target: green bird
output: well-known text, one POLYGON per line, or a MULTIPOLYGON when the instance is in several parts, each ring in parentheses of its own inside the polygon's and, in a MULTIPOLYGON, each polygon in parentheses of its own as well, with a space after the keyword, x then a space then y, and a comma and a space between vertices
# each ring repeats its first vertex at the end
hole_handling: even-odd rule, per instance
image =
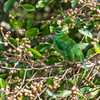
POLYGON ((58 52, 66 59, 70 61, 76 61, 80 60, 86 71, 88 71, 88 69, 84 61, 84 56, 82 52, 79 48, 75 41, 73 40, 69 37, 67 36, 69 35, 67 35, 62 32, 58 30, 56 30, 52 33, 54 34, 51 34, 53 39, 54 45, 54 47, 56 50, 58 52))

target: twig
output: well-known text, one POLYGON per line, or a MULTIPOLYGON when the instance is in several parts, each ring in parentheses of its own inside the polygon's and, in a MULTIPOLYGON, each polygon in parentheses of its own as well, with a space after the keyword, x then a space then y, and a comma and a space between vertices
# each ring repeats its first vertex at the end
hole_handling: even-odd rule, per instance
POLYGON ((21 82, 20 90, 22 88, 22 84, 23 85, 25 80, 26 74, 27 71, 25 69, 25 71, 22 83, 21 82))

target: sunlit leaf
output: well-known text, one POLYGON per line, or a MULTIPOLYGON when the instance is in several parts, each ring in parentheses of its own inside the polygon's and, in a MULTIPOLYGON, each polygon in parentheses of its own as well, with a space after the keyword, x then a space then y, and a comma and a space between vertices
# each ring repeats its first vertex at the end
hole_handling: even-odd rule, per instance
POLYGON ((42 9, 52 2, 54 0, 39 0, 37 5, 36 6, 36 10, 41 10, 42 9))
POLYGON ((53 26, 49 26, 50 32, 51 33, 53 33, 54 29, 54 27, 53 26))
POLYGON ((20 14, 16 12, 11 16, 20 16, 20 14))
POLYGON ((8 10, 12 7, 10 6, 13 6, 14 2, 14 0, 7 0, 4 5, 4 9, 3 7, 5 13, 9 11, 8 10))
POLYGON ((83 49, 88 45, 90 44, 88 43, 79 43, 77 44, 80 49, 82 50, 83 49))
POLYGON ((80 89, 80 91, 83 95, 84 94, 89 91, 89 88, 91 87, 84 87, 80 89))
POLYGON ((66 97, 68 96, 73 92, 69 90, 64 90, 60 93, 60 97, 66 97))
POLYGON ((14 38, 10 37, 9 40, 11 43, 17 47, 17 42, 14 38))
POLYGON ((21 28, 24 22, 23 18, 22 20, 21 18, 18 23, 19 28, 21 28))
POLYGON ((89 37, 92 38, 92 35, 89 30, 85 28, 80 28, 82 29, 78 29, 78 30, 81 34, 89 37))
POLYGON ((83 75, 80 75, 76 83, 76 84, 78 87, 80 83, 83 75))
POLYGON ((47 84, 49 85, 53 85, 53 80, 50 78, 49 77, 46 81, 47 84))
POLYGON ((78 1, 76 0, 71 0, 71 6, 74 7, 78 4, 78 1))
POLYGON ((42 56, 37 50, 30 48, 29 47, 28 51, 31 51, 33 55, 33 58, 41 58, 42 56))
POLYGON ((21 5, 24 10, 25 8, 25 10, 30 12, 31 11, 35 10, 34 6, 33 6, 29 4, 23 4, 25 5, 21 5))
POLYGON ((69 87, 73 87, 74 83, 69 79, 67 79, 67 84, 69 87))
POLYGON ((39 33, 39 29, 37 28, 31 28, 31 30, 30 28, 26 34, 26 38, 32 38, 37 37, 35 36, 39 33))
POLYGON ((5 88, 5 83, 3 79, 1 77, 0 79, 0 87, 5 88))
POLYGON ((48 95, 53 97, 56 98, 56 95, 48 89, 46 91, 48 95))

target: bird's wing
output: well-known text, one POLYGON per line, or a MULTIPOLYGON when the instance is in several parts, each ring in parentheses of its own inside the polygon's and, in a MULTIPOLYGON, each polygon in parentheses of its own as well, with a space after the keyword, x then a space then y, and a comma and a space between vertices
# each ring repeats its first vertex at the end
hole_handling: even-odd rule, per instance
POLYGON ((75 56, 75 60, 80 60, 86 71, 88 71, 88 69, 84 61, 84 56, 82 52, 77 45, 74 45, 72 49, 75 56))
POLYGON ((79 60, 79 58, 83 56, 83 53, 82 52, 77 45, 74 45, 72 49, 75 56, 75 60, 79 60))
MULTIPOLYGON (((54 46, 57 51, 66 59, 70 60, 74 60, 74 55, 72 50, 72 46, 71 43, 73 43, 73 40, 70 40, 70 38, 67 38, 63 37, 65 38, 59 37, 61 38, 56 39, 54 43, 54 46)), ((75 42, 74 41, 74 43, 75 43, 75 42)))

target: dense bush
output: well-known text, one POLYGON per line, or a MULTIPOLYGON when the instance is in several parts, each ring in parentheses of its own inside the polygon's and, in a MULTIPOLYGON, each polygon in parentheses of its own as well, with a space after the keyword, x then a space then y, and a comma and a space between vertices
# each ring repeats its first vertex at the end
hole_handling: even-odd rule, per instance
POLYGON ((100 72, 99 74, 100 68, 99 69, 100 64, 100 41, 99 43, 100 35, 100 5, 99 1, 95 0, 0 0, 0 29, 0 100, 52 100, 99 100, 100 98, 100 72), (84 54, 84 60, 89 70, 86 71, 80 61, 72 62, 65 60, 63 56, 56 51, 53 44, 53 40, 46 35, 52 34, 54 30, 59 30, 74 40, 77 44, 77 45, 84 54))

